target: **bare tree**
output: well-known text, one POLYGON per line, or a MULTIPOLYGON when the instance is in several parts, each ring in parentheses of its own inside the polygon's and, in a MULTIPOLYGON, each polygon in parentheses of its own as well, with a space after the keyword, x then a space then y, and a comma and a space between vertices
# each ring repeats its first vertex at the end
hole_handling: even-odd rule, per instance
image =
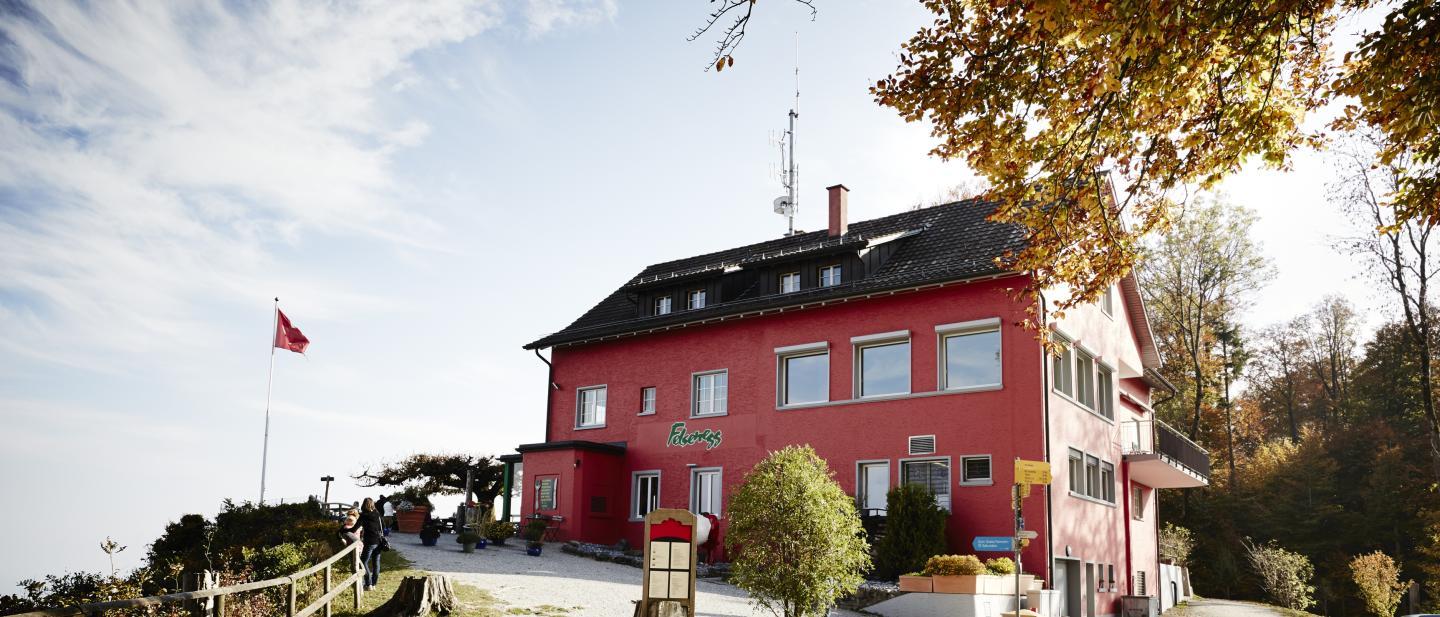
POLYGON ((1330 430, 1332 421, 1338 422, 1348 403, 1348 386, 1356 361, 1355 351, 1358 345, 1358 331, 1357 316, 1352 306, 1341 296, 1332 294, 1325 296, 1309 315, 1307 321, 1311 328, 1305 349, 1306 362, 1315 379, 1321 385, 1325 398, 1320 417, 1322 430, 1330 430))
POLYGON ((1372 273, 1393 291, 1402 308, 1406 337, 1416 354, 1421 373, 1422 409, 1427 420, 1434 476, 1440 480, 1440 420, 1435 409, 1433 378, 1435 355, 1433 334, 1435 325, 1430 295, 1431 282, 1437 271, 1436 255, 1429 245, 1436 228, 1436 221, 1423 218, 1399 220, 1389 202, 1408 160, 1395 159, 1386 164, 1381 164, 1375 154, 1385 144, 1374 136, 1355 134, 1346 146, 1336 150, 1335 162, 1340 172, 1338 180, 1331 186, 1332 200, 1346 209, 1365 232, 1341 244, 1353 254, 1366 257, 1372 268, 1372 273))
POLYGON ((1304 319, 1297 318, 1286 323, 1269 326, 1258 333, 1256 351, 1249 377, 1252 392, 1269 398, 1286 412, 1285 425, 1291 440, 1298 441, 1300 437, 1300 424, 1299 415, 1303 394, 1301 373, 1304 361, 1304 319))
MULTIPOLYGON (((733 54, 744 38, 757 0, 710 0, 710 4, 714 7, 703 25, 690 35, 686 40, 693 42, 716 28, 721 21, 728 21, 729 25, 723 28, 716 45, 712 60, 708 67, 720 71, 734 63, 733 54)), ((816 12, 812 0, 792 0, 809 8, 813 22, 816 12)))

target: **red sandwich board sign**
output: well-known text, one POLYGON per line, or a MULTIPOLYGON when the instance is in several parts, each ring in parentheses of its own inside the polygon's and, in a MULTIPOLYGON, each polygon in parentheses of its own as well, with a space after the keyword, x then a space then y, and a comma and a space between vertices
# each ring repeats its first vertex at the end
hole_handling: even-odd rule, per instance
POLYGON ((662 604, 673 603, 683 607, 685 616, 694 616, 694 607, 696 560, 695 539, 696 517, 690 511, 675 509, 658 509, 646 514, 644 536, 644 569, 641 600, 637 606, 637 616, 642 617, 673 613, 661 610, 662 604))

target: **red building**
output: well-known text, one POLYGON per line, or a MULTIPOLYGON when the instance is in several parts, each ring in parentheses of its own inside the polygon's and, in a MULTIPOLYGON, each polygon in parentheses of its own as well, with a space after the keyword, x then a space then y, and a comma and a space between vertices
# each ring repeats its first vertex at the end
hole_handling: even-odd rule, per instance
POLYGON ((1119 595, 1156 595, 1158 489, 1202 486, 1209 480, 1207 454, 1152 418, 1151 393, 1169 396, 1135 280, 1128 276, 1098 304, 1048 321, 1066 351, 1049 357, 1034 334, 1020 327, 1031 301, 1010 292, 1026 285, 1026 274, 999 269, 995 259, 1024 245, 1022 230, 985 220, 993 207, 969 200, 846 225, 847 188, 831 187, 829 229, 650 266, 565 328, 525 347, 551 350, 546 441, 517 447, 523 466, 521 514, 552 517, 557 538, 638 545, 644 513, 659 506, 717 514, 724 535, 728 494, 758 459, 787 444, 810 444, 826 461, 865 515, 884 516, 885 492, 899 483, 924 484, 950 513, 948 535, 953 552, 971 553, 972 537, 1012 535, 1011 489, 1014 458, 1050 461, 1056 478, 1048 490, 1036 490, 1024 501, 1027 527, 1039 535, 1023 553, 1023 566, 1063 590, 1070 615, 1116 614, 1119 595))

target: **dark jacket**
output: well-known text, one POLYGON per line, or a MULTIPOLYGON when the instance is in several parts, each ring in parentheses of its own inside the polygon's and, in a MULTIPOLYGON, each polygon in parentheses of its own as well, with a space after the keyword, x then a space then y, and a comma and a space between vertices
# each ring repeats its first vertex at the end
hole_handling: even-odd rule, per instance
POLYGON ((353 532, 357 530, 361 530, 361 540, 364 545, 372 545, 379 544, 383 536, 381 514, 377 511, 370 512, 361 512, 359 518, 354 526, 343 530, 347 532, 353 532))

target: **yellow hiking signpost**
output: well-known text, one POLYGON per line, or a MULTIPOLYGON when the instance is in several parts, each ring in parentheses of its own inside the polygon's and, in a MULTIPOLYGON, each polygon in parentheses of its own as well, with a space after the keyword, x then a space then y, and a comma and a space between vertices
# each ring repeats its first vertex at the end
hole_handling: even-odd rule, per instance
POLYGON ((1050 463, 1043 461, 1028 461, 1017 458, 1015 460, 1014 489, 1012 506, 1015 514, 1013 548, 1014 554, 1016 585, 1016 600, 1015 615, 1021 615, 1021 602, 1020 575, 1022 571, 1021 558, 1021 549, 1028 545, 1030 539, 1037 537, 1036 532, 1025 530, 1022 507, 1024 498, 1030 496, 1032 484, 1050 485, 1052 479, 1050 463))

